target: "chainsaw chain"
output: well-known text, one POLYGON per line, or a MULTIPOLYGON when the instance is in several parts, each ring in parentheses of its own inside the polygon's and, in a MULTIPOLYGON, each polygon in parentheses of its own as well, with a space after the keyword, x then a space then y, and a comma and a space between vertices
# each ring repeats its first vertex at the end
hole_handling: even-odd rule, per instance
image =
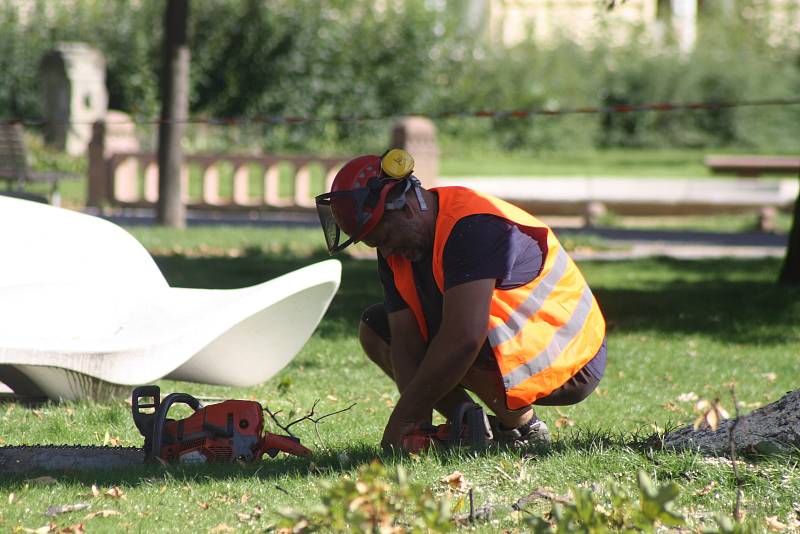
POLYGON ((145 457, 144 449, 137 447, 121 447, 90 445, 65 445, 16 445, 0 447, 0 472, 9 473, 20 473, 36 469, 57 470, 65 470, 82 468, 91 469, 99 469, 109 467, 120 467, 128 465, 140 465, 144 463, 145 457))
POLYGON ((98 445, 74 445, 62 444, 58 445, 48 444, 46 445, 8 445, 0 446, 0 452, 7 451, 46 450, 70 450, 81 451, 83 450, 96 451, 100 450, 105 451, 143 451, 143 447, 138 447, 130 446, 126 447, 98 445))

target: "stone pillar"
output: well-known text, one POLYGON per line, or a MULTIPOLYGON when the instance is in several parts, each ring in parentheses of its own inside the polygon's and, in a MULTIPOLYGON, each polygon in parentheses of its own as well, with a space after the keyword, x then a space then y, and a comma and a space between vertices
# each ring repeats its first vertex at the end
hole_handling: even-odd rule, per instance
POLYGON ((122 152, 135 153, 140 151, 140 144, 136 135, 135 126, 129 115, 119 111, 109 111, 103 119, 97 121, 93 124, 92 137, 88 150, 89 159, 88 182, 88 205, 98 207, 113 203, 112 192, 112 179, 125 184, 133 184, 134 189, 138 180, 138 164, 135 158, 126 161, 119 165, 112 177, 109 160, 113 154, 122 152))
POLYGON ((411 116, 400 119, 394 126, 392 131, 391 148, 404 148, 412 155, 415 161, 415 168, 414 175, 418 177, 426 188, 434 187, 438 176, 438 161, 439 157, 436 136, 436 127, 432 121, 424 117, 411 116))
POLYGON ((44 94, 44 106, 46 123, 44 133, 47 144, 73 155, 81 155, 85 153, 91 138, 93 123, 105 115, 108 104, 108 94, 105 84, 106 64, 105 59, 101 52, 83 43, 59 43, 55 48, 44 56, 41 62, 40 69, 44 94))

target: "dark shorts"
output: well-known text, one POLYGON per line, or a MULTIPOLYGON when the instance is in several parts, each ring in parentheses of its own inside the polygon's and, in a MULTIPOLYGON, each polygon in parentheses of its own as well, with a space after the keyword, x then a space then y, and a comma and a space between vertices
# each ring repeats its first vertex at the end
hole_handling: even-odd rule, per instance
MULTIPOLYGON (((605 338, 595 357, 564 384, 549 395, 537 400, 533 404, 548 406, 559 406, 575 404, 579 403, 591 394, 597 386, 602 378, 606 360, 607 345, 605 338)), ((363 312, 361 320, 382 339, 390 345, 391 335, 386 310, 382 302, 371 306, 363 312)), ((478 368, 496 370, 499 378, 500 372, 496 360, 487 340, 481 349, 474 364, 478 368)))

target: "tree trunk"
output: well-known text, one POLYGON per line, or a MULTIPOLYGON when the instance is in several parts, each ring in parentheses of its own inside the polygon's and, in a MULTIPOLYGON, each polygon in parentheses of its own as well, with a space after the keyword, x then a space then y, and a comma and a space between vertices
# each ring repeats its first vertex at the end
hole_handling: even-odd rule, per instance
MULTIPOLYGON (((789 392, 779 400, 755 410, 749 414, 741 416, 736 424, 733 439, 737 452, 754 453, 794 452, 800 445, 800 390, 789 392)), ((694 430, 692 425, 667 433, 664 437, 664 447, 682 450, 699 450, 703 452, 719 454, 729 454, 731 442, 730 432, 734 427, 734 419, 720 421, 716 430, 694 430)))
POLYGON ((166 226, 182 228, 186 226, 186 211, 183 202, 181 172, 183 161, 182 140, 188 115, 188 89, 190 54, 187 36, 188 0, 168 0, 164 21, 164 37, 161 88, 162 109, 159 130, 158 162, 159 166, 159 185, 158 218, 159 223, 166 226))
POLYGON ((800 192, 795 204, 792 227, 789 236, 786 254, 781 272, 779 278, 779 283, 785 285, 800 285, 800 192))

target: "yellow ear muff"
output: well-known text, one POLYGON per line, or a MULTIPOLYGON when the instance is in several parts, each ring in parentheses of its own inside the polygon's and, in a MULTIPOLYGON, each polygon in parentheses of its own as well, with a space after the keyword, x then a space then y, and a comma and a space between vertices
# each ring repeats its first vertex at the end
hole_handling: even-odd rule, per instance
POLYGON ((413 172, 414 164, 414 158, 405 150, 396 148, 388 151, 381 159, 381 167, 388 176, 398 179, 404 178, 408 176, 413 172))

